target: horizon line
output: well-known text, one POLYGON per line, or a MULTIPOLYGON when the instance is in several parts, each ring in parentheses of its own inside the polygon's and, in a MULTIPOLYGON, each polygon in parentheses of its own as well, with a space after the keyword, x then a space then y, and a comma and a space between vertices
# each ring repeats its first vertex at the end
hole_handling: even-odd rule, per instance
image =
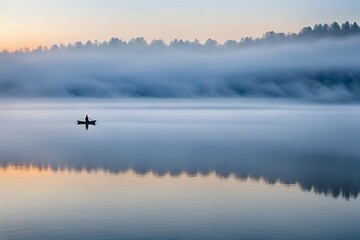
POLYGON ((263 40, 270 34, 275 34, 275 36, 288 37, 298 36, 304 32, 308 33, 315 30, 316 27, 320 26, 321 28, 326 27, 329 34, 334 25, 340 27, 339 30, 341 31, 348 26, 352 31, 354 27, 356 28, 355 33, 360 32, 358 23, 356 21, 351 24, 347 21, 341 24, 335 21, 331 24, 326 23, 320 24, 315 24, 313 27, 309 26, 301 28, 298 32, 276 32, 271 30, 266 32, 262 35, 258 37, 249 36, 243 37, 238 40, 234 39, 230 39, 222 41, 219 41, 210 37, 203 41, 199 40, 199 38, 195 38, 194 40, 191 40, 183 38, 173 38, 172 40, 166 41, 162 39, 148 39, 140 36, 127 39, 120 38, 116 36, 110 37, 109 40, 97 40, 97 39, 82 41, 74 41, 66 43, 55 43, 47 45, 41 45, 41 44, 36 47, 32 48, 25 46, 18 47, 13 49, 8 49, 6 48, 0 49, 0 53, 11 53, 22 52, 24 53, 38 51, 46 51, 50 49, 55 46, 59 47, 61 46, 67 48, 74 47, 78 44, 84 46, 87 44, 96 45, 109 44, 111 40, 118 40, 122 43, 129 44, 133 41, 141 39, 150 47, 153 42, 160 41, 169 48, 174 41, 179 41, 191 43, 198 43, 202 45, 206 45, 207 41, 212 41, 216 42, 216 45, 224 45, 230 41, 236 41, 237 45, 244 41, 250 40, 251 41, 259 41, 263 40))

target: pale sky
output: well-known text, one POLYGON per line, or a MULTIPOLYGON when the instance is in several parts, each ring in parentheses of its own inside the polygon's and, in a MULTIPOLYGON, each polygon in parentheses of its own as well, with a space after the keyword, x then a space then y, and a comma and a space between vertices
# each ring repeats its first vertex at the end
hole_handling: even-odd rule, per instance
POLYGON ((360 22, 360 0, 354 0, 126 0, 0 0, 0 49, 14 49, 27 46, 31 48, 39 46, 90 40, 108 41, 111 37, 118 37, 127 40, 140 36, 145 37, 149 42, 153 39, 163 39, 167 42, 175 38, 193 40, 197 38, 202 41, 212 38, 222 42, 229 39, 239 40, 243 37, 250 36, 257 37, 270 30, 285 32, 298 32, 301 27, 322 23, 343 22, 347 20, 351 22, 360 22))

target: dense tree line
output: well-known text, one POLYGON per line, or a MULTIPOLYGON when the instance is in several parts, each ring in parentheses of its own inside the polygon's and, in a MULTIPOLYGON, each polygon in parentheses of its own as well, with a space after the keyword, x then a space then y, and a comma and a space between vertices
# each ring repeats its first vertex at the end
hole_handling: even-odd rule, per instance
MULTIPOLYGON (((62 44, 55 44, 49 48, 41 46, 35 49, 31 50, 28 48, 21 48, 13 53, 29 53, 64 51, 87 51, 110 50, 110 51, 123 49, 136 50, 145 50, 178 49, 187 49, 191 50, 196 49, 203 49, 207 50, 214 49, 226 49, 243 48, 253 46, 257 46, 269 44, 277 44, 289 42, 310 41, 327 38, 344 38, 360 34, 360 26, 355 21, 352 25, 348 22, 341 24, 335 22, 331 24, 318 24, 313 27, 305 27, 298 33, 277 33, 273 31, 265 33, 262 37, 258 38, 247 37, 243 38, 239 41, 233 40, 228 40, 223 43, 219 43, 215 40, 209 39, 202 43, 197 39, 193 41, 178 39, 176 39, 167 44, 162 40, 154 40, 149 43, 142 37, 135 38, 127 41, 117 38, 113 38, 108 41, 100 42, 96 40, 94 41, 88 41, 85 43, 80 42, 70 43, 66 45, 62 44)), ((4 54, 8 53, 8 51, 4 50, 4 54)))

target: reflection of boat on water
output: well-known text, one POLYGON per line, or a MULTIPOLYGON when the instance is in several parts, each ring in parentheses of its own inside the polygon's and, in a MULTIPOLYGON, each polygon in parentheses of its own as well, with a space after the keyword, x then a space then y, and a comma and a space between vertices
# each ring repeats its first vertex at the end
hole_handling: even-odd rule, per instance
POLYGON ((77 120, 77 124, 80 125, 85 125, 85 129, 88 130, 89 126, 90 125, 94 126, 96 125, 96 121, 98 120, 90 120, 86 119, 85 121, 77 120))
POLYGON ((78 120, 77 119, 77 124, 80 124, 78 125, 82 124, 95 125, 97 120, 82 121, 78 120))

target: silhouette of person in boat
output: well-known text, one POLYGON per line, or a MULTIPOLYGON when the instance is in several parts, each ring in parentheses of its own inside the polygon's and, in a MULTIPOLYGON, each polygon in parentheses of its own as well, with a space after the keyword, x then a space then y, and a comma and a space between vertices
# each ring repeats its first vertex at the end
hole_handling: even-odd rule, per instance
POLYGON ((96 120, 90 120, 88 115, 85 116, 85 121, 78 120, 77 123, 79 125, 85 125, 86 130, 88 130, 89 125, 91 125, 95 126, 96 124, 96 120))

